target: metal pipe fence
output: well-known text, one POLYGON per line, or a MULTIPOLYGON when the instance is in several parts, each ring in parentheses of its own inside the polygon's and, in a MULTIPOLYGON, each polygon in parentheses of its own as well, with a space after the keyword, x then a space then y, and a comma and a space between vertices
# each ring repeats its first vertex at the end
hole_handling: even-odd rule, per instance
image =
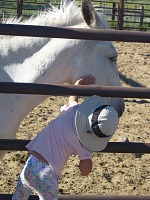
POLYGON ((64 96, 73 95, 88 96, 95 95, 99 95, 103 97, 117 97, 122 98, 120 97, 129 98, 142 98, 149 99, 150 97, 150 88, 139 87, 135 87, 109 86, 104 86, 92 85, 94 86, 82 85, 78 86, 74 85, 59 85, 61 84, 54 85, 26 83, 2 82, 0 82, 0 93, 4 93, 23 94, 28 94, 45 95, 64 96))
MULTIPOLYGON (((59 200, 149 200, 149 196, 118 196, 120 195, 110 196, 94 195, 60 195, 59 198, 59 200)), ((1 194, 0 196, 1 200, 11 200, 12 196, 12 194, 1 194)), ((29 200, 39 200, 39 198, 35 195, 31 195, 29 198, 29 200)))
MULTIPOLYGON (((105 153, 103 152, 107 153, 140 153, 149 154, 150 152, 150 143, 146 143, 128 142, 109 142, 106 148, 100 152, 105 153)), ((0 139, 0 150, 4 150, 13 151, 13 150, 18 151, 26 151, 26 150, 25 146, 31 141, 29 140, 22 140, 4 139, 0 139)))
POLYGON ((0 24, 0 35, 10 35, 10 32, 12 36, 27 36, 38 37, 59 38, 77 39, 90 40, 95 40, 114 41, 133 42, 137 42, 150 43, 150 32, 130 31, 111 30, 107 30, 103 29, 102 30, 98 29, 91 29, 71 28, 64 28, 56 27, 40 26, 26 25, 12 24, 0 24))
MULTIPOLYGON (((150 88, 125 88, 121 87, 101 86, 70 86, 52 85, 36 84, 14 83, 8 83, 0 82, 0 93, 10 93, 31 94, 64 96, 65 95, 74 95, 87 96, 96 94, 107 97, 112 97, 145 98, 150 98, 150 88)), ((64 29, 60 28, 32 26, 18 25, 4 25, 0 24, 0 35, 14 35, 23 36, 44 37, 65 38, 80 39, 97 40, 126 41, 130 42, 132 41, 150 43, 150 33, 133 32, 111 31, 102 31, 92 30, 94 31, 75 29, 64 29)), ((110 142, 107 146, 102 152, 117 153, 150 153, 150 143, 116 143, 110 142)), ((59 200, 96 200, 149 200, 150 196, 111 196, 89 195, 60 195, 59 200)), ((25 146, 30 140, 6 140, 2 139, 0 142, 0 150, 18 150, 25 151, 25 146)), ((11 194, 0 194, 0 200, 10 200, 12 196, 11 194)), ((39 198, 35 195, 31 195, 29 200, 36 200, 39 198)))

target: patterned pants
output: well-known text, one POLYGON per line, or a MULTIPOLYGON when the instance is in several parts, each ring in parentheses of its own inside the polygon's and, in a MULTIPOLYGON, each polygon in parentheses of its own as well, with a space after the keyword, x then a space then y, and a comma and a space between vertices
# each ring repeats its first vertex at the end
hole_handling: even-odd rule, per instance
POLYGON ((40 200, 58 200, 58 185, 59 177, 55 174, 54 170, 51 166, 44 163, 45 162, 40 161, 35 157, 31 155, 28 159, 24 167, 21 172, 20 177, 18 182, 17 187, 14 194, 12 198, 12 200, 27 200, 33 191, 34 192, 38 195, 40 200))

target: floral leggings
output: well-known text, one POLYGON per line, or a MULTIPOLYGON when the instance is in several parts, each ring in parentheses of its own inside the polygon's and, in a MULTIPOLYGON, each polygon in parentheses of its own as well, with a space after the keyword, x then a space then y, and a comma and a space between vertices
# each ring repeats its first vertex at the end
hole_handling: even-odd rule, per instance
POLYGON ((48 165, 41 161, 40 161, 35 157, 31 155, 28 159, 24 167, 21 172, 20 177, 18 182, 17 187, 14 194, 12 198, 12 200, 27 200, 33 191, 34 192, 38 195, 40 200, 58 200, 58 185, 59 177, 56 175, 52 166, 48 165))

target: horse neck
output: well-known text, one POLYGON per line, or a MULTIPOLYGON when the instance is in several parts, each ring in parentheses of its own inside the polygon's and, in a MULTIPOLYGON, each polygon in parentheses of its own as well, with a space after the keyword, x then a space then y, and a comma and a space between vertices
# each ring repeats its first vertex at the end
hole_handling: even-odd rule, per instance
POLYGON ((1 116, 2 116, 0 119, 0 132, 1 138, 5 138, 9 139, 15 138, 16 132, 17 132, 20 125, 23 120, 28 113, 33 110, 33 108, 43 101, 47 96, 26 95, 14 94, 0 94, 0 99, 1 99, 0 104, 1 116))
POLYGON ((16 62, 8 65, 6 63, 5 67, 1 68, 8 77, 6 81, 10 81, 17 82, 40 83, 60 83, 69 82, 68 78, 70 75, 69 66, 66 64, 70 56, 67 54, 69 53, 66 40, 60 40, 52 39, 46 44, 41 48, 36 50, 34 54, 26 57, 26 50, 24 54, 23 53, 24 58, 22 57, 22 53, 18 52, 18 59, 16 59, 17 63, 16 62), (22 60, 22 62, 19 61, 22 60))
POLYGON ((0 67, 3 67, 11 65, 15 65, 17 61, 17 63, 22 63, 26 58, 31 57, 34 53, 40 49, 47 43, 49 39, 41 38, 22 37, 3 37, 1 38, 0 47, 0 61, 1 65, 0 67))
MULTIPOLYGON (((56 44, 56 39, 55 41, 50 41, 39 50, 30 57, 24 59, 23 63, 17 63, 8 67, 8 66, 3 69, 3 75, 5 75, 5 81, 21 82, 38 83, 43 83, 47 84, 54 83, 52 84, 60 83, 69 82, 70 70, 67 64, 67 59, 70 59, 69 55, 68 55, 65 47, 60 48, 60 46, 56 44), (52 49, 54 43, 56 48, 52 49)), ((3 138, 10 138, 15 137, 15 133, 16 133, 21 122, 28 113, 35 107, 44 100, 48 96, 38 95, 23 95, 19 94, 15 95, 0 94, 1 102, 0 101, 1 114, 5 117, 0 119, 0 131, 3 138), (7 119, 7 126, 4 126, 5 119, 7 119)), ((59 42, 61 40, 57 41, 59 43, 59 42)))

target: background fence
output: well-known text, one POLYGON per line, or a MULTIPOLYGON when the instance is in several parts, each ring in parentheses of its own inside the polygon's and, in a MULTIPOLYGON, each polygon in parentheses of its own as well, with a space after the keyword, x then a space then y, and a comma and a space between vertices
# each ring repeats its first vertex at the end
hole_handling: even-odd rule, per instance
POLYGON ((101 0, 103 1, 98 1, 93 0, 93 2, 97 10, 103 14, 108 22, 110 23, 110 27, 120 29, 120 30, 125 29, 133 29, 146 30, 150 30, 150 3, 143 3, 145 2, 138 3, 131 1, 128 2, 123 0, 113 1, 101 0))
MULTIPOLYGON (((129 29, 146 30, 150 30, 150 3, 144 3, 126 2, 123 0, 108 1, 106 0, 94 0, 92 1, 97 11, 103 14, 108 22, 109 22, 111 28, 120 29, 129 29)), ((48 0, 7 0, 9 1, 4 0, 0 0, 0 21, 4 20, 7 17, 12 15, 18 17, 23 16, 23 18, 27 18, 34 14, 37 15, 38 13, 51 7, 50 3, 55 6, 58 7, 60 6, 60 0, 52 0, 54 1, 48 0)))

